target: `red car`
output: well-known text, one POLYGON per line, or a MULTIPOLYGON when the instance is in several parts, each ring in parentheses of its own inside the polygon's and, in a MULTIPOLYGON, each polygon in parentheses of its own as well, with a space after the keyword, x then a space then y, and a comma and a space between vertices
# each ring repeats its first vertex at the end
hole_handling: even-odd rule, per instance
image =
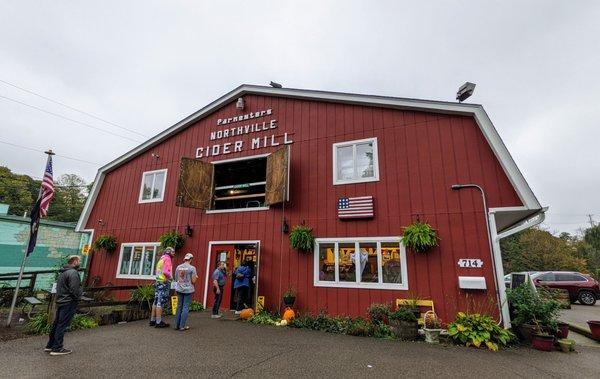
POLYGON ((551 288, 563 289, 568 290, 571 302, 579 301, 582 305, 594 305, 597 299, 600 299, 600 290, 599 283, 594 279, 588 275, 576 272, 556 271, 540 272, 530 276, 536 286, 543 286, 551 288))

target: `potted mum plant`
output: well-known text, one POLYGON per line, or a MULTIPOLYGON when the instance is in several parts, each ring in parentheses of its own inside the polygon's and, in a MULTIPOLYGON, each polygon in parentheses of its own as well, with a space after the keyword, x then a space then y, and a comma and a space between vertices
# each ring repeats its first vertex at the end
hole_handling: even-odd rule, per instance
POLYGON ((283 296, 283 302, 286 306, 287 307, 291 307, 294 305, 296 297, 295 298, 295 293, 294 288, 290 286, 286 291, 283 296))
POLYGON ((160 243, 162 249, 166 249, 167 247, 171 247, 177 251, 183 247, 185 240, 184 234, 178 232, 175 230, 171 230, 161 235, 159 239, 160 243))
POLYGON ((417 221, 403 228, 403 233, 402 240, 404 245, 411 250, 418 253, 425 252, 438 245, 439 239, 437 232, 432 226, 424 222, 417 221))
POLYGON ((440 321, 437 315, 432 311, 427 311, 424 316, 424 323, 425 341, 429 343, 439 343, 439 336, 442 330, 440 321))
POLYGON ((389 320, 390 327, 395 336, 402 340, 416 340, 418 337, 418 323, 417 318, 412 310, 407 307, 400 306, 395 312, 390 313, 389 320))
POLYGON ((94 250, 100 251, 104 251, 108 253, 111 253, 115 251, 117 247, 117 241, 115 236, 109 235, 100 235, 95 241, 93 245, 94 250))
POLYGON ((291 230, 289 238, 290 242, 290 246, 295 249, 302 252, 307 252, 312 251, 314 244, 315 237, 312 232, 312 228, 302 225, 297 225, 291 230))

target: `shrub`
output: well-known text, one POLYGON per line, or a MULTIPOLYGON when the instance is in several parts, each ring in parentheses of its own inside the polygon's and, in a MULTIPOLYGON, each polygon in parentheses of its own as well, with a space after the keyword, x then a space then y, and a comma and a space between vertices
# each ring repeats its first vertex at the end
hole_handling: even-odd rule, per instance
MULTIPOLYGON (((48 323, 48 314, 45 312, 33 316, 27 323, 25 327, 26 332, 33 334, 49 334, 52 325, 48 323)), ((96 328, 98 324, 95 319, 91 317, 86 315, 76 314, 73 318, 69 328, 67 330, 71 331, 96 328)))
POLYGON ((349 335, 358 336, 369 336, 371 331, 371 327, 369 323, 365 320, 364 319, 359 317, 355 319, 351 322, 347 331, 348 336, 349 335))
POLYGON ((418 221, 408 226, 403 228, 402 243, 408 248, 418 253, 426 251, 438 245, 439 238, 435 229, 432 228, 429 224, 418 221))
POLYGON ((262 311, 257 313, 248 319, 248 322, 253 324, 270 325, 274 325, 279 321, 277 317, 271 314, 264 310, 262 311))
POLYGON ((202 311, 205 309, 202 303, 201 303, 197 301, 191 301, 190 305, 189 306, 189 311, 192 312, 197 312, 202 311))
POLYGON ((297 225, 291 230, 289 238, 291 247, 297 250, 307 252, 313 249, 315 239, 312 232, 312 228, 307 227, 302 225, 297 225))
POLYGON ((560 309, 560 302, 547 290, 543 288, 533 289, 530 284, 524 283, 515 289, 507 291, 507 297, 512 307, 514 315, 512 323, 517 326, 528 324, 536 325, 540 329, 544 327, 556 330, 560 309))
POLYGON ((371 323, 369 326, 369 330, 368 335, 377 338, 394 338, 394 334, 389 326, 385 324, 381 323, 371 323))
POLYGON ((497 351, 499 347, 503 347, 508 346, 514 337, 510 331, 498 326, 492 317, 488 315, 470 314, 459 312, 457 315, 456 320, 448 325, 448 334, 454 341, 467 346, 474 346, 478 348, 483 344, 490 350, 497 351))
POLYGON ((376 303, 372 303, 367 309, 369 316, 371 321, 375 323, 384 323, 386 319, 389 315, 391 310, 390 305, 386 303, 382 304, 376 303))
POLYGON ((155 289, 153 285, 149 284, 148 285, 138 286, 137 289, 133 290, 131 294, 131 301, 146 302, 149 309, 154 298, 155 294, 155 289))
POLYGON ((178 232, 174 230, 171 230, 161 235, 159 239, 162 250, 170 247, 176 250, 176 251, 180 249, 184 246, 185 238, 183 234, 178 232))
POLYGON ((94 242, 93 246, 94 250, 103 250, 109 253, 111 253, 115 251, 117 247, 117 241, 115 236, 107 235, 100 235, 94 242))
POLYGON ((416 322, 417 318, 412 310, 407 307, 399 307, 396 311, 389 314, 389 319, 391 320, 395 320, 411 322, 416 322))

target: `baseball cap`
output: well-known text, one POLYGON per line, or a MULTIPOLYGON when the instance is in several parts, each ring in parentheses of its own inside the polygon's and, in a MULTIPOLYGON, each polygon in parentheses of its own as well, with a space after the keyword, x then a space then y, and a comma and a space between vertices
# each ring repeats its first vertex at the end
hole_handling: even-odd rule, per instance
POLYGON ((189 260, 193 258, 193 254, 189 253, 188 253, 184 256, 184 260, 189 260))

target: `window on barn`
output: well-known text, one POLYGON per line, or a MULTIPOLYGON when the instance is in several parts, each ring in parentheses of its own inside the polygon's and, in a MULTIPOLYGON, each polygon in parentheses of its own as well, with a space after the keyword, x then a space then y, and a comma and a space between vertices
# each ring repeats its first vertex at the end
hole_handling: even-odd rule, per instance
POLYGON ((205 209, 209 212, 221 212, 259 210, 266 210, 271 205, 287 201, 288 197, 289 147, 284 147, 270 154, 240 159, 211 162, 205 162, 195 159, 183 158, 181 162, 181 171, 176 202, 177 206, 201 209, 205 209))
POLYGON ((159 243, 143 243, 139 244, 122 244, 121 247, 116 278, 142 279, 154 279, 154 271, 156 263, 160 257, 158 250, 159 243))
POLYGON ((142 177, 142 181, 139 198, 139 203, 158 202, 163 201, 164 197, 164 192, 166 181, 167 169, 144 172, 142 177))
POLYGON ((354 239, 349 238, 337 239, 316 239, 318 254, 315 254, 315 265, 314 282, 315 286, 332 287, 358 288, 397 289, 408 289, 406 262, 406 253, 398 237, 378 237, 354 239))
POLYGON ((366 139, 337 143, 333 145, 333 156, 334 184, 342 184, 366 182, 375 181, 379 180, 377 142, 377 138, 366 139))

